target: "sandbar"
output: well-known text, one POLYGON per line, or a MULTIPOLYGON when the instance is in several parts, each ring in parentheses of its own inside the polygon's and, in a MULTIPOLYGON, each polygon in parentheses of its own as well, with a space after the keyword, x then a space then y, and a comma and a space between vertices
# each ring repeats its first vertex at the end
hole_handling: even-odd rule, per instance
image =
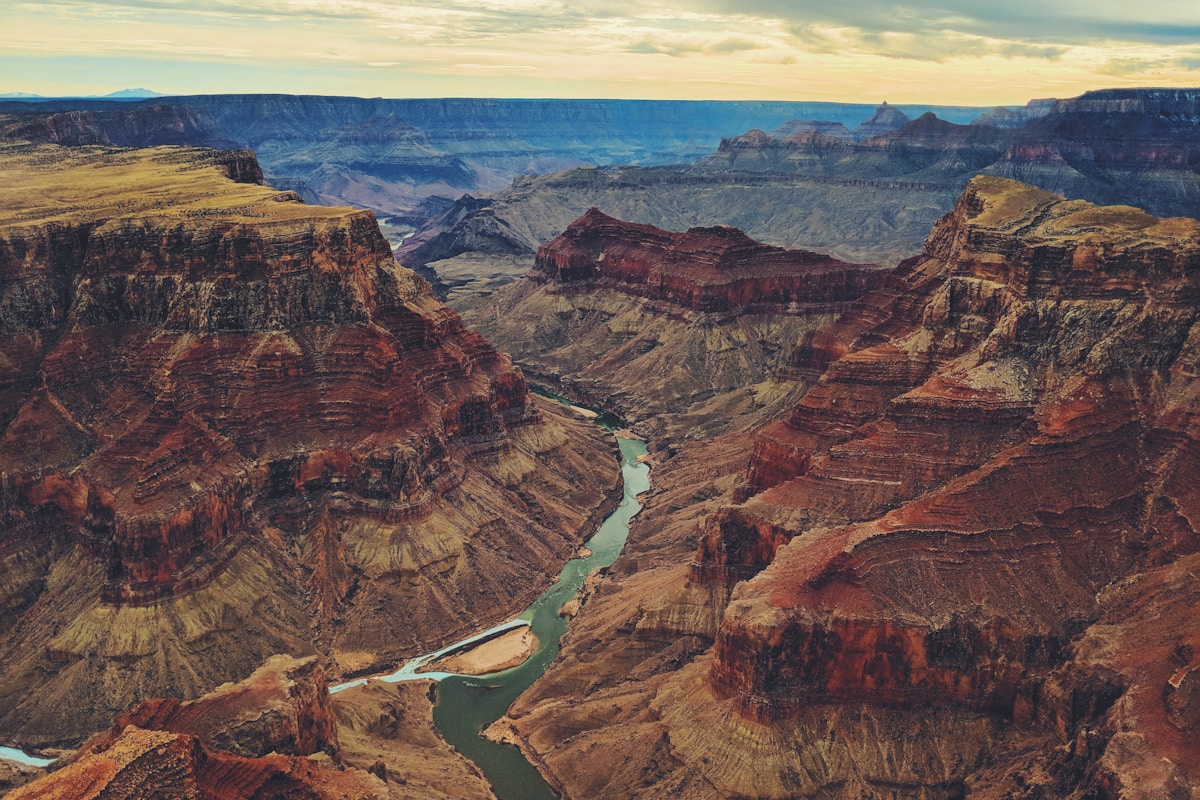
POLYGON ((439 671, 470 675, 480 675, 496 672, 520 665, 535 652, 540 641, 527 625, 509 631, 502 635, 461 652, 438 659, 425 666, 421 671, 439 671))

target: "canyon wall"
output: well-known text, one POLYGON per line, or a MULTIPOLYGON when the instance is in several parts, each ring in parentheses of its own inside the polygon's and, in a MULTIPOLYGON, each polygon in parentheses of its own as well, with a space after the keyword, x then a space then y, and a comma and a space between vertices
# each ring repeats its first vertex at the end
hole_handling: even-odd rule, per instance
POLYGON ((274 653, 320 654, 337 674, 382 667, 516 611, 538 594, 608 503, 620 480, 614 445, 597 431, 531 399, 520 371, 432 297, 425 282, 397 264, 370 211, 305 206, 293 194, 264 186, 252 154, 164 148, 139 151, 10 147, 0 167, 10 191, 0 203, 0 464, 0 551, 5 577, 0 595, 0 730, 9 741, 36 744, 73 741, 146 697, 188 698, 248 674, 274 653))
POLYGON ((754 241, 738 229, 724 226, 691 229, 684 233, 671 233, 649 226, 618 221, 593 208, 573 224, 559 237, 539 249, 530 278, 536 282, 554 282, 567 290, 578 285, 586 291, 610 287, 634 296, 668 303, 693 311, 729 314, 837 310, 883 283, 886 270, 878 266, 850 264, 817 253, 772 247, 754 241))
MULTIPOLYGON (((839 319, 807 334, 790 358, 791 368, 815 382, 790 412, 760 431, 738 486, 711 475, 690 501, 670 481, 658 511, 653 497, 623 559, 582 610, 558 665, 512 707, 504 728, 538 757, 567 796, 690 797, 1192 797, 1200 783, 1193 682, 1200 631, 1189 612, 1199 596, 1195 422, 1200 222, 1075 201, 1001 178, 979 177, 929 235, 922 255, 899 265, 887 285, 862 297, 839 319)), ((702 475, 705 452, 658 475, 702 475)))

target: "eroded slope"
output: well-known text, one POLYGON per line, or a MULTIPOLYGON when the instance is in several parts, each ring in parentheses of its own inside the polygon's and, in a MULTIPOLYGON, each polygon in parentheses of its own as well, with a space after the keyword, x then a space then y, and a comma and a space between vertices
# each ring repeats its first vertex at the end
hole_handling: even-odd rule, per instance
POLYGON ((791 375, 778 373, 792 347, 808 330, 832 318, 851 301, 883 282, 887 270, 873 265, 848 264, 817 253, 766 246, 729 227, 697 228, 678 233, 616 220, 593 209, 573 223, 564 234, 540 249, 535 266, 526 277, 463 313, 468 324, 508 351, 537 380, 570 395, 614 410, 653 429, 659 447, 679 438, 705 437, 726 432, 763 408, 772 407, 797 386, 791 375))

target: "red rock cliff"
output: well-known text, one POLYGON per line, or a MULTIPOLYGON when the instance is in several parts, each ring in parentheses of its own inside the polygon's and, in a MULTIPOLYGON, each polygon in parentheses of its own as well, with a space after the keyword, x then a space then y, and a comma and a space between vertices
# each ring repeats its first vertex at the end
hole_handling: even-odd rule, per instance
MULTIPOLYGON (((791 717, 818 703, 863 704, 899 709, 945 706, 992 715, 1024 725, 1054 725, 1068 738, 1091 724, 1108 733, 1128 725, 1173 765, 1178 780, 1196 780, 1197 756, 1174 709, 1186 706, 1200 631, 1195 624, 1135 624, 1137 592, 1169 619, 1166 580, 1188 593, 1172 565, 1200 549, 1193 521, 1200 514, 1196 358, 1200 334, 1200 222, 1156 218, 1135 209, 1073 202, 1003 179, 977 178, 928 238, 924 256, 900 266, 892 286, 866 297, 839 321, 811 336, 795 355, 797 366, 826 369, 789 417, 760 434, 740 504, 711 518, 691 573, 694 580, 731 583, 758 574, 736 588, 719 633, 709 683, 748 716, 764 722, 791 717), (1145 652, 1174 652, 1172 668, 1151 669, 1145 652), (1111 704, 1128 689, 1126 704, 1121 711, 1111 704)), ((1132 752, 1099 743, 1052 768, 1086 770, 1096 786, 1120 781, 1132 752)))
POLYGON ((807 310, 844 305, 881 284, 885 270, 873 265, 849 264, 818 253, 774 247, 756 242, 737 229, 725 227, 694 228, 682 233, 664 231, 653 226, 618 221, 593 208, 567 228, 562 235, 540 248, 530 277, 567 286, 578 284, 615 288, 631 295, 666 301, 696 311, 730 312, 783 311, 800 306, 807 310))
POLYGON ((43 739, 76 734, 147 695, 189 697, 248 672, 274 652, 330 652, 345 669, 360 669, 441 640, 523 603, 555 568, 618 476, 608 446, 584 430, 575 454, 566 428, 533 407, 520 371, 431 296, 424 282, 396 264, 369 211, 314 207, 254 182, 261 174, 250 155, 173 149, 124 151, 14 148, 2 166, 16 187, 0 211, 0 555, 11 578, 0 595, 4 619, 0 666, 3 725, 43 739), (72 713, 26 689, 48 680, 84 705, 72 713), (599 458, 596 491, 577 489, 599 458), (116 680, 108 673, 132 662, 134 678, 116 680))

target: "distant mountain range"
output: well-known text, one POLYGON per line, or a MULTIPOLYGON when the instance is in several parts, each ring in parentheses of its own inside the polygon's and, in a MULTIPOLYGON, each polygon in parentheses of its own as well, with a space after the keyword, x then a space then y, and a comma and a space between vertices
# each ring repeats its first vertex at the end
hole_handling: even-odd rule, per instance
MULTIPOLYGON (((112 92, 105 95, 92 95, 80 96, 81 99, 138 100, 166 96, 160 93, 144 88, 129 88, 112 92)), ((0 94, 0 100, 50 101, 75 98, 50 97, 34 93, 18 92, 0 94)))

